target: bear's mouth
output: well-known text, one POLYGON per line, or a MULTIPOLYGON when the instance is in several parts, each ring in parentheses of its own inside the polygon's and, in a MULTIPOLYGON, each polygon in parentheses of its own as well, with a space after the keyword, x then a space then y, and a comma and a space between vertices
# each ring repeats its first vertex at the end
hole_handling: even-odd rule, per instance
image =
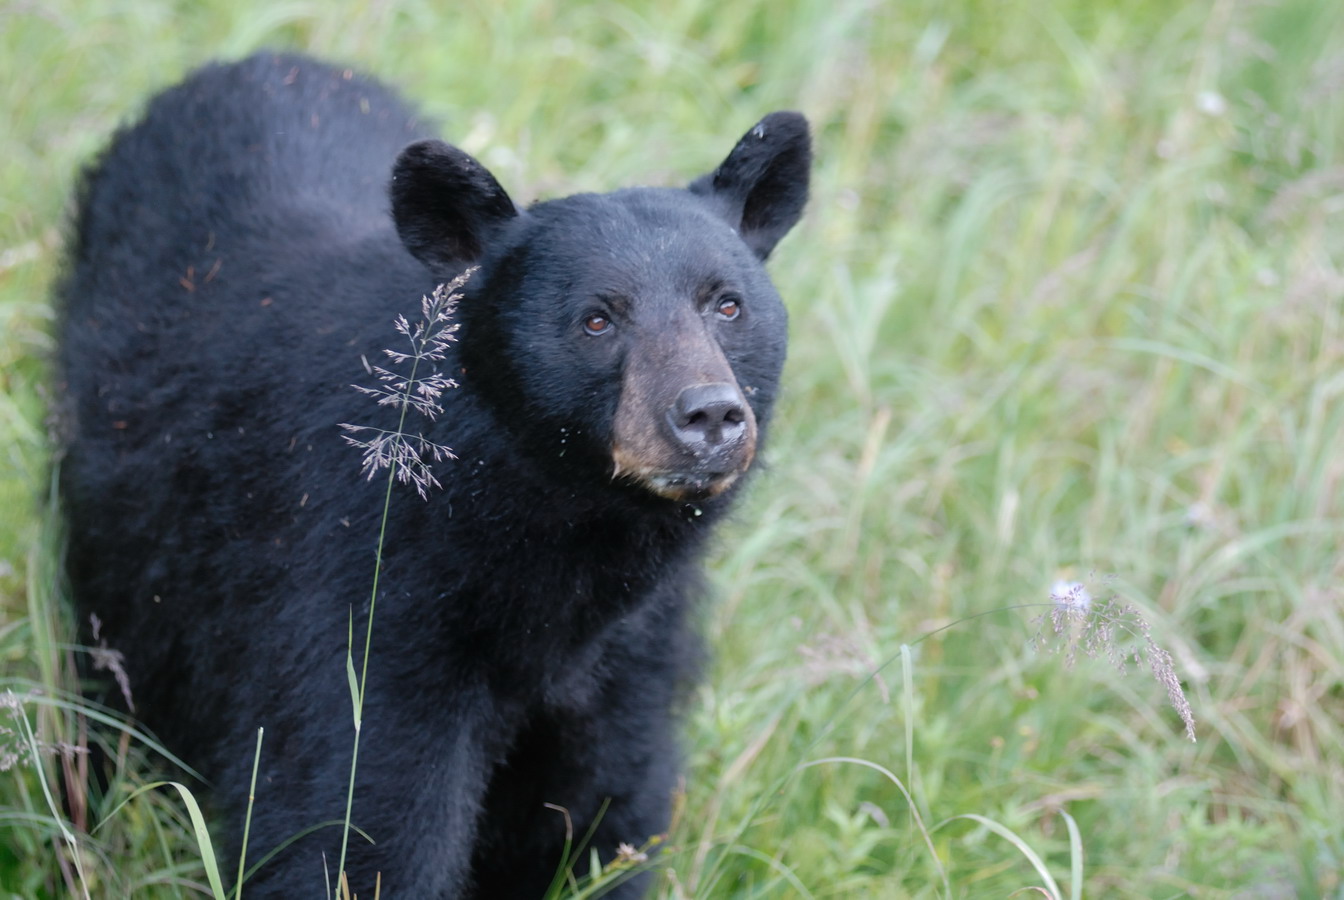
POLYGON ((641 479, 654 493, 667 498, 679 501, 701 500, 713 497, 728 489, 740 476, 740 470, 730 472, 700 473, 649 473, 641 479))
POLYGON ((709 499, 723 493, 739 479, 743 470, 707 472, 669 471, 651 467, 634 467, 623 465, 618 461, 612 477, 641 487, 658 496, 681 502, 709 499))

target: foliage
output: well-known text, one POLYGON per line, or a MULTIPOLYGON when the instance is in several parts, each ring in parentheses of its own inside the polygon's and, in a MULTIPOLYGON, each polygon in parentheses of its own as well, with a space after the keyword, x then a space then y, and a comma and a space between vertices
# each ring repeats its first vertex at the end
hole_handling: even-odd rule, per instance
POLYGON ((688 766, 682 812, 656 863, 662 897, 1002 897, 1023 889, 1117 898, 1338 896, 1344 883, 1344 251, 1344 7, 1335 0, 1163 3, 816 0, 460 4, 348 2, 10 0, 0 31, 0 457, 0 688, 15 692, 0 724, 24 739, 24 762, 0 774, 0 891, 16 897, 189 895, 209 891, 189 812, 174 792, 137 791, 165 769, 153 739, 77 702, 48 467, 50 280, 58 268, 62 218, 80 166, 149 95, 204 59, 284 44, 343 59, 403 86, 521 200, 642 182, 677 183, 714 165, 724 143, 772 108, 801 108, 815 124, 818 160, 809 215, 770 264, 792 313, 792 355, 765 470, 717 549, 715 603, 704 612, 716 660, 687 713, 688 766), (1030 645, 1060 579, 1139 619, 1182 684, 1198 727, 1192 744, 1162 685, 1138 671, 1122 678, 1107 660, 1035 652, 1030 645), (117 765, 109 785, 87 784, 88 744, 117 765))

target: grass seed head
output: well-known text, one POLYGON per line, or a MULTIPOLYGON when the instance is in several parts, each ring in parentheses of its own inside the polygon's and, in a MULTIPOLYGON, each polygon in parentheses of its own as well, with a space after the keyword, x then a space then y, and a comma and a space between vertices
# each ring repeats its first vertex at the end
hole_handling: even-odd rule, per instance
POLYGON ((1192 742, 1196 740, 1193 711, 1185 695, 1171 654, 1156 643, 1151 633, 1151 626, 1133 605, 1121 602, 1113 596, 1099 602, 1095 601, 1082 583, 1057 581, 1050 592, 1051 609, 1035 620, 1038 628, 1030 643, 1036 650, 1063 654, 1066 667, 1075 666, 1079 650, 1090 659, 1105 658, 1124 676, 1131 665, 1140 666, 1146 663, 1151 674, 1166 690, 1169 701, 1184 723, 1186 735, 1192 742))
POLYGON ((432 463, 455 458, 450 448, 427 438, 423 433, 406 430, 407 413, 414 412, 434 422, 443 411, 442 394, 458 385, 434 366, 443 360, 449 345, 456 341, 459 324, 452 320, 462 296, 461 290, 476 270, 474 266, 422 298, 422 318, 412 325, 403 314, 394 319, 394 329, 406 339, 409 350, 384 349, 389 367, 365 365, 377 381, 376 385, 352 385, 359 392, 375 399, 377 405, 399 409, 402 413, 395 431, 368 425, 341 423, 344 441, 362 450, 361 470, 368 481, 387 468, 401 484, 411 484, 422 498, 427 498, 430 489, 442 487, 430 468, 432 463))

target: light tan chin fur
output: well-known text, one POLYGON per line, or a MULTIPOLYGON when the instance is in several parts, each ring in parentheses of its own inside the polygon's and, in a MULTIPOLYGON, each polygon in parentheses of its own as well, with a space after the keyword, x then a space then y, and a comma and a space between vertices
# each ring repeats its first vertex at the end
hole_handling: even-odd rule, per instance
POLYGON ((743 468, 710 482, 692 482, 671 483, 671 479, 692 476, 683 476, 643 464, 617 446, 613 450, 613 479, 621 479, 638 485, 652 493, 671 500, 680 501, 711 498, 719 495, 732 486, 750 466, 752 459, 748 460, 743 468))

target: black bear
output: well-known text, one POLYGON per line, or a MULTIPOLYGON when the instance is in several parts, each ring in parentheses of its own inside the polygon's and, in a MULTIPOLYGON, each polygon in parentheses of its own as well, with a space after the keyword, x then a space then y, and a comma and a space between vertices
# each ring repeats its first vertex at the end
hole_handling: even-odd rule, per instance
MULTIPOLYGON (((400 414, 350 389, 397 339, 393 319, 418 320, 422 297, 467 270, 453 343, 433 365, 460 385, 442 396, 442 414, 410 427, 458 458, 438 463, 427 501, 401 488, 390 504, 369 661, 352 821, 374 841, 352 836, 347 866, 357 890, 403 898, 540 898, 561 864, 567 824, 605 859, 666 829, 677 764, 675 715, 699 653, 691 620, 706 544, 761 449, 786 351, 786 312, 762 264, 805 207, 811 152, 807 121, 795 112, 772 113, 749 131, 716 170, 683 188, 635 188, 516 206, 493 176, 467 153, 437 140, 394 93, 367 78, 296 55, 268 54, 206 67, 152 100, 140 121, 120 131, 84 179, 59 298, 63 439, 60 485, 68 527, 67 567, 79 611, 124 658, 135 715, 208 780, 222 830, 240 834, 258 725, 266 729, 249 844, 252 859, 313 825, 343 818, 353 739, 346 648, 365 625, 384 503, 337 424, 362 422, 392 432, 400 414)), ((324 827, 295 842, 248 881, 249 898, 312 897, 336 863, 341 829, 324 827)), ((635 878, 616 892, 634 897, 644 886, 635 878)))

